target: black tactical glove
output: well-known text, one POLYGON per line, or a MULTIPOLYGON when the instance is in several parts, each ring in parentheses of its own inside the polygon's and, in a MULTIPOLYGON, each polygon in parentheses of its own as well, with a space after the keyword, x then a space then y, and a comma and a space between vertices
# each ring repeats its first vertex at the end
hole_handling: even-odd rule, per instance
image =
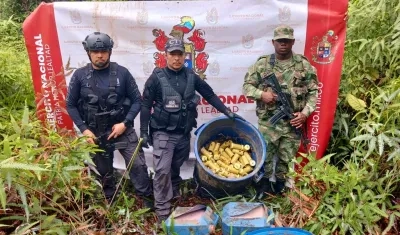
POLYGON ((141 132, 141 133, 140 137, 144 140, 142 140, 142 144, 141 144, 143 148, 149 148, 149 146, 152 146, 152 140, 149 136, 147 132, 141 132))
POLYGON ((233 111, 228 110, 225 114, 226 116, 232 120, 239 119, 244 120, 242 121, 246 121, 244 118, 237 114, 232 112, 233 111))

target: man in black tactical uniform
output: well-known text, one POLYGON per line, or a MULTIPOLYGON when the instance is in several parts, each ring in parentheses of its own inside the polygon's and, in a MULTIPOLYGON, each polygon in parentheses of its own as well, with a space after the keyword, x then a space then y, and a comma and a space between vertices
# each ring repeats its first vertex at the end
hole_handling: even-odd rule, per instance
POLYGON ((233 120, 241 117, 229 110, 221 101, 209 85, 190 69, 184 67, 185 52, 184 47, 184 41, 174 38, 168 40, 165 48, 167 63, 167 67, 162 69, 156 67, 145 84, 140 118, 141 123, 140 127, 141 135, 144 143, 143 147, 153 144, 153 164, 155 172, 153 183, 156 213, 159 221, 166 220, 170 213, 171 199, 180 196, 179 189, 179 185, 181 181, 180 172, 180 168, 184 162, 189 158, 191 131, 196 125, 197 112, 196 108, 200 99, 196 91, 220 112, 224 114, 233 120), (151 112, 152 107, 154 109, 152 114, 151 112))
MULTIPOLYGON (((133 127, 133 121, 140 111, 141 103, 141 95, 134 79, 128 70, 114 62, 110 62, 110 58, 113 46, 113 40, 106 34, 98 32, 94 32, 86 37, 82 44, 88 55, 91 62, 75 71, 70 81, 66 100, 68 113, 83 135, 88 136, 88 142, 92 144, 97 144, 104 152, 96 153, 93 157, 94 162, 100 175, 99 179, 102 184, 104 193, 107 200, 110 204, 116 189, 115 181, 113 175, 113 157, 114 150, 118 149, 125 161, 127 168, 138 143, 138 138, 133 127)), ((140 147, 139 155, 135 158, 129 173, 130 178, 136 190, 137 195, 143 197, 148 197, 152 195, 151 182, 149 178, 143 151, 140 147)), ((145 205, 149 205, 147 202, 145 199, 145 205)))

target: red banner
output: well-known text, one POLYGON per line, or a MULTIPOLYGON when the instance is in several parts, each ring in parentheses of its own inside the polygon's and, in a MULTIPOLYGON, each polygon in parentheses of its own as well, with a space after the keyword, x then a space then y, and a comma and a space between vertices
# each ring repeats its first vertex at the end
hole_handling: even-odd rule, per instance
POLYGON ((348 0, 342 0, 334 1, 326 0, 308 0, 308 14, 306 43, 304 55, 309 59, 311 63, 317 70, 319 83, 317 107, 313 114, 308 118, 307 125, 307 133, 310 140, 309 151, 315 153, 318 159, 322 157, 328 144, 333 124, 340 81, 346 33, 345 13, 347 12, 348 0))
POLYGON ((48 128, 56 130, 65 128, 71 130, 73 129, 73 123, 66 111, 65 101, 67 88, 65 79, 61 54, 54 14, 53 4, 42 3, 23 23, 23 32, 31 66, 33 83, 35 91, 37 107, 37 113, 38 117, 48 128))

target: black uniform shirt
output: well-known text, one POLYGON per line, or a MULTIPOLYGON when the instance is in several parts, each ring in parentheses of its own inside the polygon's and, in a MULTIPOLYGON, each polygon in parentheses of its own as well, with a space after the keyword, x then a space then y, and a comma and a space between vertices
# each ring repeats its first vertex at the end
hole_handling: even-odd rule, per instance
MULTIPOLYGON (((86 66, 76 70, 73 75, 69 84, 66 102, 67 111, 73 121, 82 133, 84 131, 89 128, 84 122, 78 110, 78 101, 83 94, 82 90, 86 88, 89 83, 87 77, 86 70, 86 66)), ((141 96, 136 83, 130 72, 124 67, 119 65, 117 69, 117 83, 116 92, 119 99, 127 97, 131 102, 131 107, 125 118, 129 122, 133 123, 133 121, 140 111, 141 101, 141 96)), ((110 74, 110 67, 100 70, 93 70, 93 75, 91 79, 94 79, 94 84, 98 84, 99 90, 108 90, 110 74)), ((96 94, 94 95, 107 97, 108 93, 106 94, 96 94)), ((92 93, 95 93, 94 89, 92 93)))
MULTIPOLYGON (((140 130, 145 133, 149 132, 148 131, 148 127, 151 114, 151 110, 155 102, 159 104, 163 103, 162 96, 162 88, 159 80, 157 76, 153 70, 153 72, 148 79, 145 84, 143 92, 141 113, 140 116, 140 130)), ((219 112, 224 113, 227 111, 227 108, 222 102, 216 95, 211 87, 203 80, 196 74, 194 80, 195 90, 209 103, 216 108, 219 112)), ((183 67, 181 70, 177 71, 172 70, 166 67, 163 71, 167 73, 167 77, 172 87, 183 97, 187 82, 187 78, 186 77, 188 72, 186 67, 183 67)))

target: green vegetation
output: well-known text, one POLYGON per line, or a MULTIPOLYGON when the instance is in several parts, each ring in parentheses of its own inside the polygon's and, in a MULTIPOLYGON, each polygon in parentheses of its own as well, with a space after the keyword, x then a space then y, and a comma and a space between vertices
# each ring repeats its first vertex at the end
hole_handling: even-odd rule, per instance
POLYGON ((397 200, 399 196, 400 162, 400 109, 400 51, 400 2, 396 0, 357 0, 350 1, 349 8, 347 38, 345 49, 344 62, 339 98, 334 127, 326 157, 320 161, 312 160, 299 175, 298 188, 294 193, 293 198, 306 200, 309 208, 301 211, 308 215, 304 222, 306 228, 316 234, 399 234, 400 207, 397 200))
MULTIPOLYGON (((347 38, 339 99, 330 144, 325 157, 318 161, 307 155, 309 162, 300 173, 292 172, 298 180, 294 189, 284 198, 269 197, 265 202, 274 211, 277 225, 301 227, 316 234, 398 234, 400 227, 399 187, 400 173, 400 76, 400 2, 396 0, 351 0, 349 5, 347 38)), ((97 182, 90 176, 88 168, 84 161, 90 162, 89 153, 97 150, 87 145, 83 138, 72 138, 63 133, 56 133, 42 128, 35 115, 35 105, 29 63, 21 31, 21 22, 40 1, 12 0, 0 0, 0 130, 0 232, 22 234, 32 233, 85 234, 94 231, 104 232, 104 226, 124 234, 144 234, 155 226, 154 216, 146 210, 139 210, 141 202, 130 194, 122 193, 114 206, 108 208, 100 196, 97 182)), ((224 204, 230 201, 247 201, 251 199, 238 195, 208 203, 219 212, 224 204)), ((189 196, 193 192, 188 183, 181 190, 189 196)), ((196 198, 190 202, 200 202, 196 198)))

